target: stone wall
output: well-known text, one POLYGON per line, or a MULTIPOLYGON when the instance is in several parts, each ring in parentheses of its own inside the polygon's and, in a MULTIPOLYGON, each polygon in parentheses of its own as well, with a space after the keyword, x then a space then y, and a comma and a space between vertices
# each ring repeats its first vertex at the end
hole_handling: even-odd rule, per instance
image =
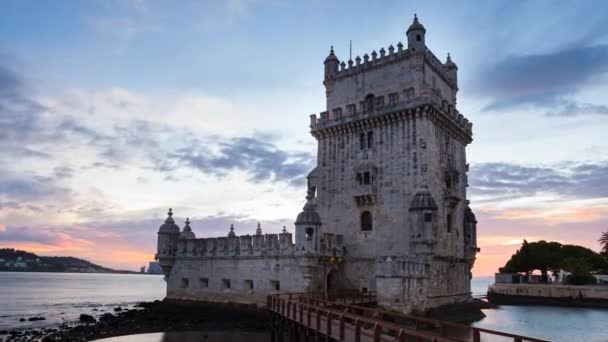
POLYGON ((568 285, 546 284, 492 284, 488 289, 488 293, 492 293, 515 296, 545 297, 546 298, 566 298, 575 299, 579 298, 596 299, 608 300, 608 286, 598 285, 590 286, 568 285))
POLYGON ((546 284, 495 284, 489 285, 488 292, 488 300, 493 303, 501 305, 557 305, 608 308, 608 286, 599 285, 589 286, 566 285, 546 284))
POLYGON ((264 305, 268 294, 283 292, 323 291, 324 281, 324 273, 323 266, 319 264, 316 257, 251 257, 225 258, 216 257, 212 258, 178 258, 173 266, 171 273, 167 278, 167 299, 202 301, 248 303, 264 305))

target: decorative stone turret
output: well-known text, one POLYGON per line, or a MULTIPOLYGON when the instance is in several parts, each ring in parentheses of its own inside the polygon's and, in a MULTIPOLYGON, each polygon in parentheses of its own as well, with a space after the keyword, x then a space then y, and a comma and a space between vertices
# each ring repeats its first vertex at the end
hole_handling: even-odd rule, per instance
POLYGON ((413 23, 410 26, 406 32, 408 40, 408 49, 412 52, 425 52, 426 48, 425 43, 425 36, 426 30, 423 25, 419 22, 416 14, 415 14, 413 23))
POLYGON ((339 60, 336 56, 334 52, 333 45, 330 50, 330 53, 324 62, 325 68, 324 84, 327 86, 326 82, 331 82, 336 74, 339 70, 340 61, 339 60))
POLYGON ((315 252, 319 250, 320 228, 322 224, 320 216, 315 210, 315 206, 312 201, 312 196, 306 196, 307 202, 303 208, 303 210, 297 217, 295 222, 296 236, 296 250, 299 252, 315 252))
POLYGON ((259 222, 258 222, 256 230, 256 235, 262 235, 261 223, 259 222))
POLYGON ((468 201, 467 202, 464 214, 464 231, 465 247, 469 246, 477 249, 477 241, 476 226, 477 222, 476 217, 472 210, 469 206, 468 201))
POLYGON ((453 62, 449 53, 448 53, 446 62, 445 62, 444 66, 448 77, 453 83, 457 88, 457 73, 458 69, 457 65, 453 62))
POLYGON ((412 243, 415 254, 426 254, 430 253, 436 240, 437 222, 438 221, 437 214, 438 207, 430 192, 426 191, 419 191, 413 198, 409 209, 411 218, 412 243))
POLYGON ((195 239, 196 237, 191 228, 189 218, 187 218, 185 222, 185 226, 184 226, 183 230, 179 236, 180 241, 181 240, 186 239, 195 239))
POLYGON ((228 234, 228 237, 234 237, 236 236, 234 230, 234 226, 232 223, 230 226, 230 230, 228 234))
POLYGON ((172 209, 170 208, 168 212, 168 216, 163 225, 161 225, 158 232, 157 248, 157 252, 155 259, 159 261, 165 275, 168 276, 175 261, 175 257, 177 252, 177 246, 180 233, 180 228, 176 225, 174 220, 172 217, 172 209))

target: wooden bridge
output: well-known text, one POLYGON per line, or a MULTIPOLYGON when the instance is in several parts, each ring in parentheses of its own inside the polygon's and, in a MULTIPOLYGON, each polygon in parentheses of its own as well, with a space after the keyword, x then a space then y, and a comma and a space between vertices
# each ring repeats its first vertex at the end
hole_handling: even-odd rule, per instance
POLYGON ((375 292, 344 291, 339 293, 293 293, 270 295, 267 299, 267 308, 272 312, 275 326, 287 326, 291 328, 295 341, 307 341, 312 337, 316 340, 338 341, 371 342, 389 341, 408 342, 479 342, 483 341, 548 342, 545 340, 464 325, 386 311, 370 307, 376 303, 376 296, 375 292))

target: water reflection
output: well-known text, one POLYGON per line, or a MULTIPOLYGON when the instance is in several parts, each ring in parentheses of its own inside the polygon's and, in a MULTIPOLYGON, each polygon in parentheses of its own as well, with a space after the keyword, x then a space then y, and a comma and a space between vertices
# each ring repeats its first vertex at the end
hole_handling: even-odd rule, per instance
POLYGON ((110 342, 239 342, 243 341, 258 342, 267 342, 272 340, 271 333, 265 332, 219 331, 215 332, 200 332, 194 331, 192 332, 177 332, 157 333, 143 334, 123 336, 97 340, 97 341, 110 342))

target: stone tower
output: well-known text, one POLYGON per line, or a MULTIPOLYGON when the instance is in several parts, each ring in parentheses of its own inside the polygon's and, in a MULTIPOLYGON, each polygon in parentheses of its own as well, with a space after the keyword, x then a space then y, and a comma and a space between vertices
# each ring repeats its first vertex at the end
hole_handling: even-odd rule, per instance
POLYGON ((468 165, 466 159, 465 147, 472 142, 472 124, 456 110, 457 66, 449 56, 444 64, 425 46, 426 30, 415 16, 414 21, 406 31, 407 49, 401 43, 355 59, 341 63, 333 48, 325 61, 324 84, 326 91, 326 109, 319 117, 311 115, 310 132, 318 141, 317 166, 309 176, 309 196, 321 218, 324 232, 343 235, 347 259, 342 282, 350 287, 377 289, 380 304, 406 312, 470 299, 470 273, 476 254, 476 221, 466 199, 468 165))

